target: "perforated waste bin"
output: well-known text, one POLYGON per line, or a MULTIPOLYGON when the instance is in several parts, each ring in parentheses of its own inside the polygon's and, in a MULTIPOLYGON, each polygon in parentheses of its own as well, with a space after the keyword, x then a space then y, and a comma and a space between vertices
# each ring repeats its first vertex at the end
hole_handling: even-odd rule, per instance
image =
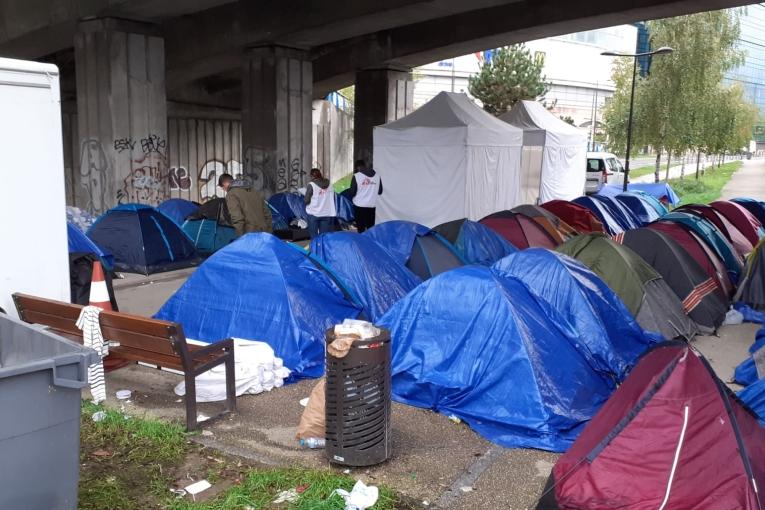
MULTIPOLYGON (((328 459, 334 463, 357 467, 370 466, 387 460, 391 453, 391 359, 390 332, 383 328, 379 336, 364 340, 356 340, 345 357, 336 358, 328 352, 326 358, 326 444, 325 449, 328 459)), ((333 330, 329 330, 326 335, 327 345, 334 340, 333 330)))
POLYGON ((98 359, 96 352, 41 329, 0 314, 0 509, 49 510, 76 510, 79 475, 79 455, 81 390, 87 383, 87 366, 98 359))

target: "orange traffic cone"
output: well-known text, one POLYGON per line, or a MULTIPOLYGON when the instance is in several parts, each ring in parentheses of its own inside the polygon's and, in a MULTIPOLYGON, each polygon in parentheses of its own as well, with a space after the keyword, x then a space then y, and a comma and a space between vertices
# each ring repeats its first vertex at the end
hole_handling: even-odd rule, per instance
POLYGON ((89 300, 89 305, 98 307, 102 309, 111 311, 112 309, 111 303, 106 283, 103 269, 100 261, 94 261, 91 282, 89 300))

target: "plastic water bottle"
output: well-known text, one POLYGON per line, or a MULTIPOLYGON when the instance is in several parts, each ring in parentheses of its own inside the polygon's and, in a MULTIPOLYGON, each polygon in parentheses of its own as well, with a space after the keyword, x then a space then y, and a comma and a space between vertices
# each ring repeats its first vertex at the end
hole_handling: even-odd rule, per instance
POLYGON ((314 449, 320 449, 325 447, 325 438, 320 438, 311 437, 304 439, 300 439, 299 443, 301 447, 305 448, 314 449))

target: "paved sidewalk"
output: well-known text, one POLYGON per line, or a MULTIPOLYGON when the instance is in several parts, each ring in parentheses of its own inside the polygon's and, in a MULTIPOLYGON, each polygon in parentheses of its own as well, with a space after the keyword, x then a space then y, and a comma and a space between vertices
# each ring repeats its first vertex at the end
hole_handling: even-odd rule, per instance
MULTIPOLYGON (((694 158, 693 160, 686 163, 685 172, 684 174, 685 178, 692 178, 695 176, 696 166, 696 162, 694 158)), ((670 167, 670 173, 669 178, 672 179, 679 178, 681 174, 682 164, 678 163, 673 163, 670 167)), ((652 173, 630 180, 630 182, 637 183, 654 183, 654 174, 652 173)), ((660 179, 665 182, 666 168, 665 164, 661 164, 660 179)), ((711 160, 705 165, 703 159, 701 168, 711 167, 713 163, 711 160)), ((726 159, 726 163, 738 160, 736 159, 726 159)), ((636 168, 635 166, 631 164, 631 167, 636 168)))
POLYGON ((726 184, 722 190, 722 199, 727 199, 739 197, 747 197, 765 201, 765 159, 761 159, 745 160, 740 170, 734 173, 730 181, 726 184))

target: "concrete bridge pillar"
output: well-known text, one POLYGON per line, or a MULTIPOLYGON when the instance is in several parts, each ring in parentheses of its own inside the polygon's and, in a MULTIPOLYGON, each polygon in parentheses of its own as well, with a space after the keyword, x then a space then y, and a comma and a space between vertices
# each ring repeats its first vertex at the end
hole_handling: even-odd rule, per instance
POLYGON ((312 64, 305 51, 281 46, 272 45, 248 49, 244 58, 242 90, 242 145, 244 154, 243 171, 267 196, 277 192, 294 191, 306 185, 312 161, 312 91, 313 75, 312 64))
POLYGON ((156 205, 168 197, 167 159, 167 129, 164 40, 158 36, 154 26, 120 19, 100 18, 80 22, 74 40, 77 90, 77 108, 80 157, 79 171, 75 171, 73 181, 75 204, 94 213, 101 213, 118 204, 135 202, 156 205))
POLYGON ((413 110, 413 97, 414 85, 411 75, 411 70, 402 68, 385 68, 361 70, 356 73, 355 86, 354 127, 354 160, 363 159, 368 165, 372 164, 373 142, 373 128, 405 116, 413 110))

